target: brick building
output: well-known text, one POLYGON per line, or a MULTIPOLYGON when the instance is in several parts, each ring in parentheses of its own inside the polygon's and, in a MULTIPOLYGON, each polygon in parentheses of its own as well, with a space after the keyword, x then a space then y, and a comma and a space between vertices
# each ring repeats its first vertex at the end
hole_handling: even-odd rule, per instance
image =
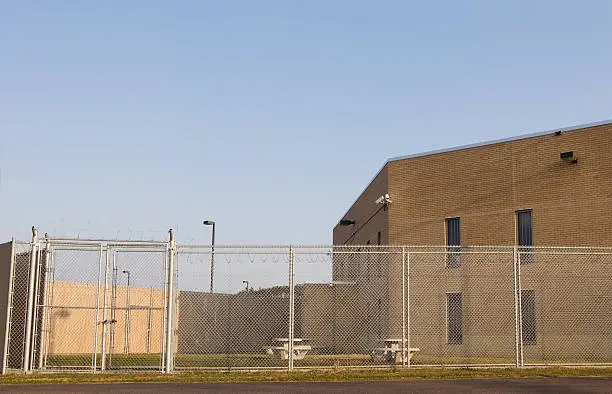
MULTIPOLYGON (((359 316, 388 316, 381 320, 382 337, 398 337, 401 332, 402 296, 401 256, 383 252, 393 245, 435 245, 439 248, 414 248, 410 259, 409 312, 411 343, 421 349, 421 354, 443 357, 484 357, 489 359, 511 354, 515 339, 514 316, 515 302, 513 270, 518 256, 522 272, 520 291, 522 330, 525 357, 540 362, 553 358, 586 361, 612 359, 612 317, 608 312, 612 307, 612 291, 608 285, 612 272, 612 258, 608 252, 585 257, 581 249, 550 252, 539 247, 612 247, 612 164, 609 155, 612 150, 612 120, 526 135, 508 139, 389 159, 332 231, 334 245, 355 245, 356 251, 382 251, 377 259, 339 259, 334 261, 333 276, 334 281, 353 281, 359 298, 368 299, 367 293, 379 293, 381 297, 353 313, 359 316), (473 245, 502 246, 482 254, 473 245)), ((372 327, 364 326, 362 336, 371 336, 372 327)))
POLYGON ((612 166, 609 155, 612 150, 612 120, 599 123, 550 131, 497 141, 390 159, 345 214, 343 220, 355 223, 348 226, 336 225, 333 234, 334 245, 352 244, 415 245, 444 245, 455 240, 464 245, 514 245, 519 241, 518 220, 524 220, 527 227, 532 220, 532 238, 521 240, 534 245, 559 246, 599 246, 612 244, 610 228, 612 213, 609 208, 612 201, 612 166), (387 192, 393 202, 385 209, 374 201, 387 192), (560 158, 565 151, 569 157, 560 158))

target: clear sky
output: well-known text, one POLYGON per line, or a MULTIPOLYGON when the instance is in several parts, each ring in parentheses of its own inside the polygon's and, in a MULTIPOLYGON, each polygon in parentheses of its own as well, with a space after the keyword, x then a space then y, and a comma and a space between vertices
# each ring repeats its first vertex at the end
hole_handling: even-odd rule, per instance
POLYGON ((4 0, 0 6, 0 240, 29 239, 30 225, 57 236, 166 239, 168 228, 173 227, 180 242, 210 243, 210 229, 202 225, 203 218, 217 221, 217 244, 329 244, 333 226, 384 164, 387 158, 612 118, 612 1, 359 1, 355 0, 99 1, 54 1, 4 0))

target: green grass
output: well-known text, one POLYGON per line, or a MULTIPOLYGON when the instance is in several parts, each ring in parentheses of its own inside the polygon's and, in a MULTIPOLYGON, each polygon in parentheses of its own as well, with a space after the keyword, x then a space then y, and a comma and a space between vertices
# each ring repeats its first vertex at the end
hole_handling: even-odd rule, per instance
MULTIPOLYGON (((213 368, 230 370, 235 369, 260 368, 277 368, 281 369, 287 367, 287 360, 283 360, 271 358, 264 354, 176 354, 175 359, 175 368, 180 369, 196 369, 213 368)), ((308 354, 305 359, 293 361, 296 367, 369 367, 385 365, 379 362, 375 363, 368 354, 346 354, 324 355, 308 354)), ((417 354, 410 363, 415 366, 424 365, 501 365, 514 365, 514 360, 510 358, 486 358, 451 356, 443 357, 417 354)), ((159 369, 161 362, 161 354, 115 354, 107 359, 107 368, 111 370, 142 369, 159 369)), ((92 355, 49 355, 47 362, 49 369, 71 369, 90 370, 92 363, 92 355)), ((546 364, 547 360, 525 359, 526 363, 546 364)), ((567 361, 576 364, 593 362, 597 360, 582 360, 574 359, 567 361)), ((99 354, 97 363, 100 367, 101 358, 99 354)), ((390 369, 394 366, 386 364, 390 369)), ((557 362, 561 360, 551 360, 557 362)))
POLYGON ((531 368, 525 369, 503 368, 482 369, 452 368, 376 369, 364 369, 360 370, 339 368, 324 370, 272 371, 252 372, 189 372, 169 374, 151 373, 65 374, 56 374, 36 373, 28 375, 16 374, 0 375, 0 384, 62 384, 95 383, 144 382, 195 382, 271 382, 294 381, 366 381, 389 380, 460 379, 493 378, 561 377, 612 377, 612 368, 557 368, 531 368))

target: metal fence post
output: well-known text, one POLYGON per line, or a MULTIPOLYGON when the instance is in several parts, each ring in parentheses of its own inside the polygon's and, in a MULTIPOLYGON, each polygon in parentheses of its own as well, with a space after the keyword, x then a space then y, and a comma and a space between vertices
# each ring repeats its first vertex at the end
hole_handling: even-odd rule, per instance
POLYGON ((38 361, 38 369, 42 369, 44 365, 44 356, 46 343, 45 340, 45 333, 47 329, 47 312, 48 314, 47 305, 48 279, 50 255, 50 242, 47 234, 45 234, 45 246, 43 262, 45 264, 40 264, 39 270, 44 269, 44 276, 40 271, 39 274, 42 278, 42 292, 40 297, 41 303, 41 313, 42 317, 40 321, 41 326, 40 331, 40 339, 38 361))
POLYGON ((408 353, 407 360, 407 366, 410 367, 411 365, 411 355, 410 351, 411 345, 411 324, 410 315, 411 311, 410 294, 410 255, 409 251, 406 255, 406 284, 405 282, 406 289, 406 330, 406 345, 408 353))
POLYGON ((523 346, 523 333, 522 310, 522 300, 521 277, 521 255, 520 251, 517 251, 517 262, 516 266, 517 278, 517 299, 518 331, 519 354, 518 352, 519 360, 519 367, 524 368, 523 346))
POLYGON ((165 348, 166 348, 165 372, 168 373, 173 372, 174 345, 173 347, 174 331, 174 310, 175 306, 174 293, 175 258, 176 250, 176 245, 172 229, 170 232, 168 265, 167 280, 167 311, 166 309, 167 316, 165 348))
POLYGON ((107 244, 106 249, 106 257, 104 279, 103 306, 102 328, 101 349, 101 372, 104 372, 106 368, 106 363, 107 359, 106 355, 107 349, 107 332, 109 323, 107 299, 108 298, 109 278, 108 279, 110 268, 110 249, 107 244))
POLYGON ((405 367, 406 365, 406 276, 406 265, 405 247, 402 247, 402 265, 401 269, 402 283, 402 354, 402 366, 405 367))
POLYGON ((34 305, 35 301, 34 298, 36 281, 36 262, 38 241, 37 236, 37 231, 35 227, 32 227, 32 237, 29 275, 28 292, 28 298, 26 310, 26 324, 24 336, 24 353, 22 369, 24 373, 28 373, 31 369, 30 362, 30 355, 32 344, 33 318, 35 306, 34 305))
POLYGON ((100 245, 99 255, 98 270, 98 276, 96 294, 96 314, 94 320, 94 328, 95 336, 94 340, 92 368, 94 374, 97 370, 97 355, 99 336, 100 303, 101 281, 102 272, 103 256, 103 247, 104 246, 100 245))
POLYGON ((295 305, 294 282, 294 251, 293 247, 290 247, 289 272, 289 324, 288 347, 288 368, 290 371, 293 370, 294 365, 293 364, 294 359, 293 355, 294 339, 294 323, 295 305))
POLYGON ((516 245, 513 249, 513 281, 514 303, 514 315, 515 328, 514 332, 515 336, 515 349, 514 351, 515 367, 519 369, 519 318, 518 295, 518 288, 517 261, 517 248, 516 245))

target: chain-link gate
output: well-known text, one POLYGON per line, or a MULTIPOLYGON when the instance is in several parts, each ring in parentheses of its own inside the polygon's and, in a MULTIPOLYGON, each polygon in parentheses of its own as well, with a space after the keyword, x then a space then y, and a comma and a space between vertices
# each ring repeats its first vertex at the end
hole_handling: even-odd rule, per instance
POLYGON ((10 265, 10 293, 3 370, 60 370, 91 371, 147 369, 166 371, 171 370, 172 352, 165 351, 169 347, 173 350, 175 297, 174 270, 175 252, 173 238, 168 242, 146 242, 49 239, 38 240, 35 231, 31 244, 13 242, 10 265))

